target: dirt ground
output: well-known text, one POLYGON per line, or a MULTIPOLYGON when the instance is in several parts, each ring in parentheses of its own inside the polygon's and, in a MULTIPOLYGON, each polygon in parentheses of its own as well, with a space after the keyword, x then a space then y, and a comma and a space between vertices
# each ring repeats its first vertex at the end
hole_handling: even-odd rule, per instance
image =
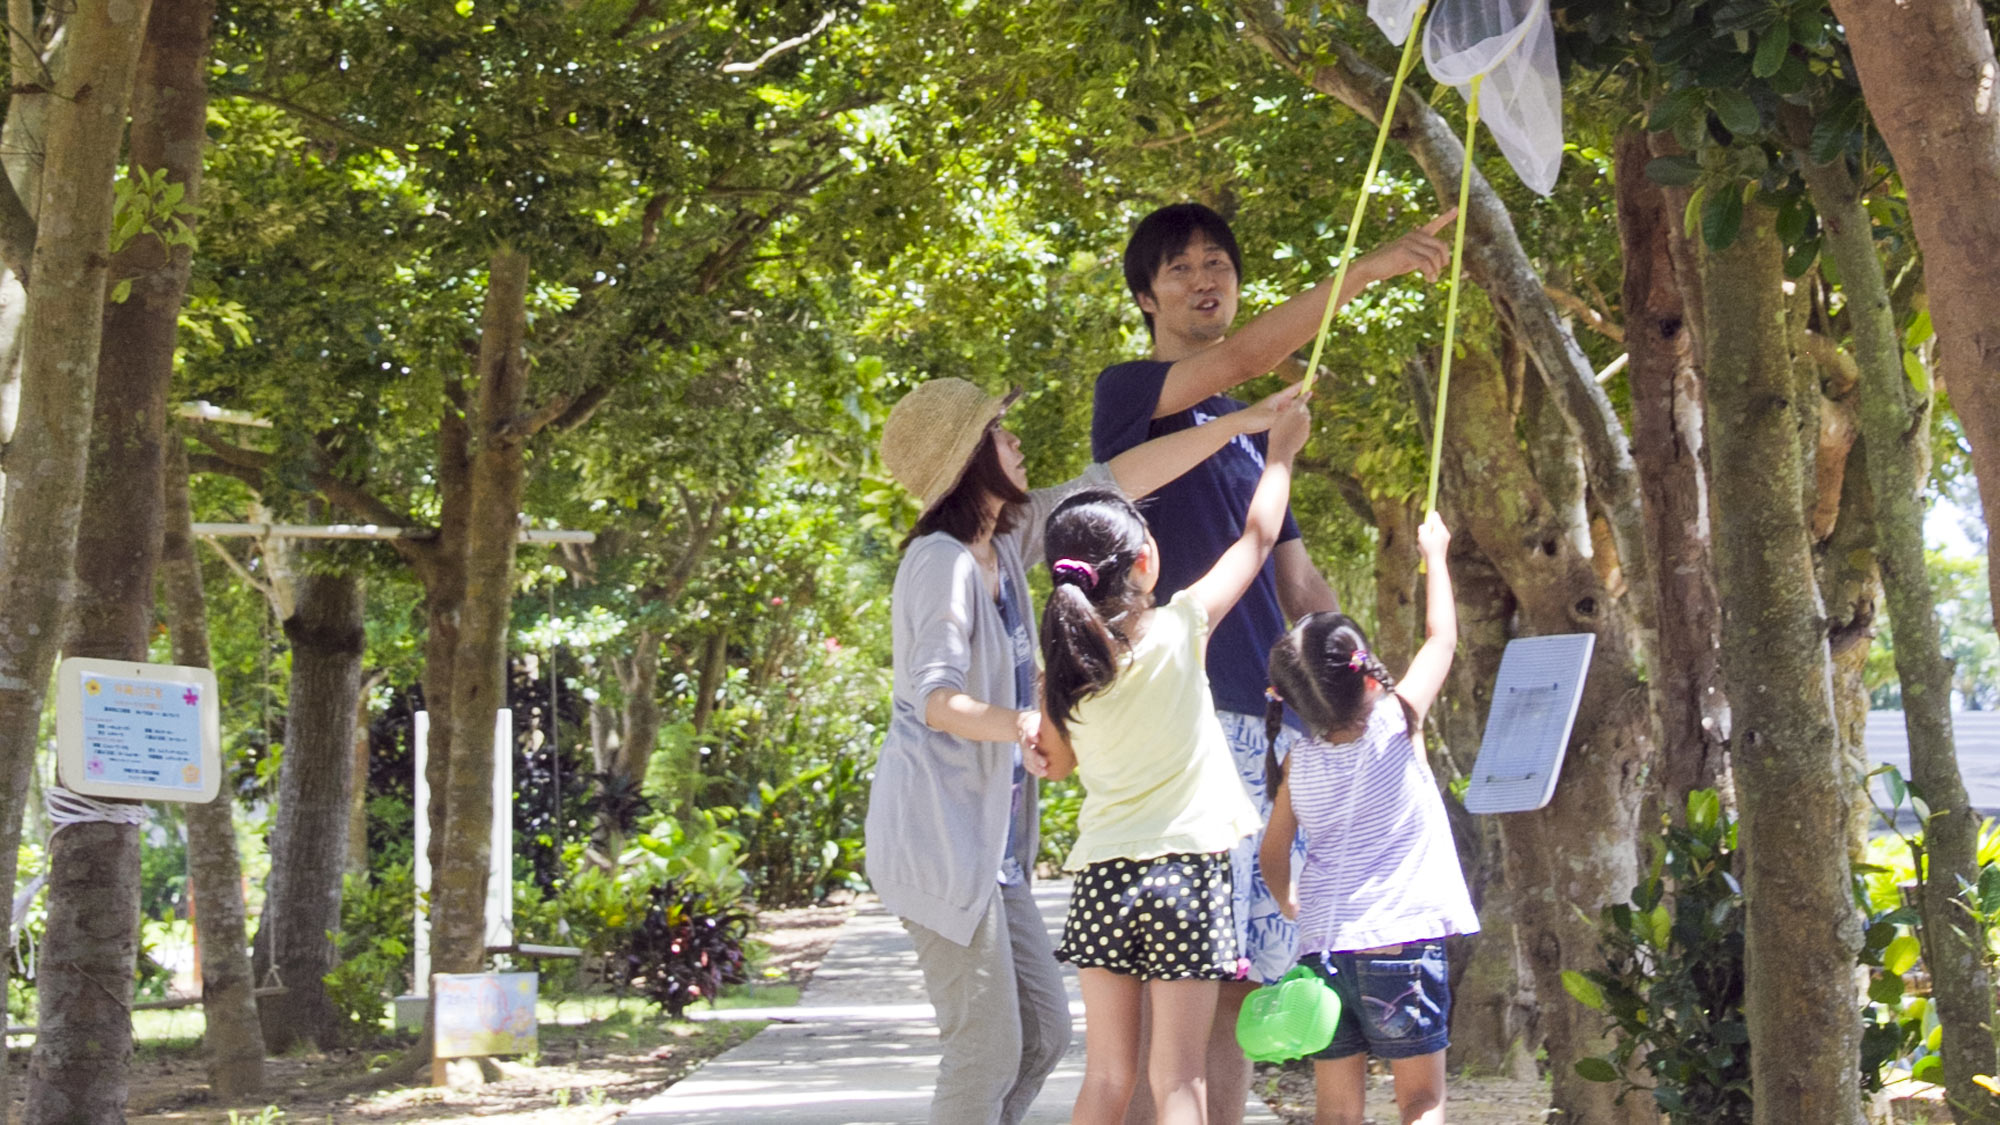
MULTIPOLYGON (((1452 1125, 1544 1125, 1550 1090, 1546 1082, 1491 1077, 1452 1077, 1447 1086, 1447 1116, 1452 1125)), ((1259 1064, 1256 1085, 1274 1111, 1288 1125, 1312 1125, 1314 1089, 1309 1065, 1302 1061, 1283 1065, 1259 1064)), ((1366 1125, 1396 1125, 1400 1120, 1395 1107, 1392 1085, 1386 1073, 1370 1073, 1366 1125)))
MULTIPOLYGON (((485 1081, 451 1089, 385 1084, 380 1073, 404 1053, 396 1046, 305 1053, 266 1060, 266 1094, 253 1104, 221 1105, 210 1095, 197 1043, 142 1044, 133 1069, 128 1118, 133 1125, 250 1125, 355 1125, 359 1123, 480 1121, 504 1125, 592 1125, 613 1120, 634 1101, 657 1094, 712 1057, 755 1033, 762 1023, 724 1021, 668 1022, 624 1011, 606 1020, 541 1025, 539 1056, 530 1061, 502 1060, 487 1067, 485 1081)), ((853 907, 852 903, 759 913, 754 939, 755 972, 768 984, 803 984, 819 964, 853 907)), ((25 1074, 29 1050, 17 1047, 10 1053, 9 1070, 18 1078, 25 1074)), ((9 1083, 18 1120, 25 1081, 9 1083)), ((469 1076, 471 1064, 459 1063, 453 1080, 469 1076)))

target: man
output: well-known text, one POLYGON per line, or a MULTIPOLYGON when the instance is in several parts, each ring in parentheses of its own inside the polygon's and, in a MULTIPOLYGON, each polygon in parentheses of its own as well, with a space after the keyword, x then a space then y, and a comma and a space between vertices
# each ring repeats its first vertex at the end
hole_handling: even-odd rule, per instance
MULTIPOLYGON (((1092 434, 1093 460, 1102 462, 1147 440, 1245 407, 1226 392, 1270 371, 1315 337, 1331 292, 1330 280, 1254 318, 1234 335, 1242 257, 1226 220, 1207 206, 1185 202, 1158 209, 1141 220, 1124 251, 1125 278, 1153 339, 1150 358, 1108 366, 1096 382, 1092 434)), ((1206 659, 1213 697, 1246 787, 1267 820, 1271 803, 1264 786, 1266 659, 1290 618, 1339 607, 1335 595, 1307 553, 1289 514, 1280 541, 1259 577, 1232 611, 1211 629, 1206 659)), ((1242 531, 1244 515, 1263 468, 1263 438, 1238 438, 1142 504, 1161 549, 1161 574, 1155 593, 1161 603, 1206 572, 1242 531)), ((1215 1125, 1241 1125, 1251 1068, 1234 1039, 1240 1005, 1257 983, 1275 980, 1293 965, 1295 933, 1257 871, 1258 836, 1240 843, 1232 857, 1237 931, 1250 979, 1225 983, 1211 1032, 1208 1054, 1209 1121, 1215 1125)), ((1449 214, 1353 262, 1336 301, 1342 305, 1369 284, 1413 271, 1435 281, 1449 263, 1449 247, 1435 236, 1449 214)), ((1133 1121, 1151 1116, 1135 1097, 1133 1121)), ((1287 730, 1278 739, 1281 756, 1293 738, 1287 730)))

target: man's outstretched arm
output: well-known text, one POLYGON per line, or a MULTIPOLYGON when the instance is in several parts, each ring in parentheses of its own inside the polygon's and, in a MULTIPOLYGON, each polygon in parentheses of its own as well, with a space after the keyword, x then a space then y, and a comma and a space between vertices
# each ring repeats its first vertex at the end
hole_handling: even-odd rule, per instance
MULTIPOLYGON (((1330 279, 1250 320, 1241 331, 1172 364, 1155 408, 1155 418, 1173 414, 1275 369, 1285 358, 1315 338, 1332 288, 1330 279)), ((1343 306, 1369 284, 1415 271, 1433 282, 1449 265, 1449 247, 1435 235, 1455 217, 1455 209, 1354 261, 1345 279, 1335 307, 1343 306)))

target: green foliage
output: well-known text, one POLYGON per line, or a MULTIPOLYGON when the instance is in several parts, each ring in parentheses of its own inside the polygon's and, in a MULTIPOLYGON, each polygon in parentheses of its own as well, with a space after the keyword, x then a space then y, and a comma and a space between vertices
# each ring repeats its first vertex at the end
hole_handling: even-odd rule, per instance
MULTIPOLYGON (((1993 634, 1989 591, 1983 558, 1926 551, 1926 566, 1941 628, 1944 655, 1953 663, 1952 690, 1965 710, 2000 710, 2000 640, 1993 634)), ((1877 618, 1877 632, 1864 669, 1864 681, 1870 692, 1870 706, 1877 709, 1901 710, 1901 686, 1894 664, 1894 632, 1887 619, 1877 618)))
MULTIPOLYGON (((158 259, 149 264, 154 268, 163 265, 178 247, 193 250, 197 241, 188 220, 197 210, 186 198, 186 184, 167 181, 167 169, 147 169, 134 167, 129 176, 115 181, 113 224, 109 248, 114 255, 141 237, 151 237, 159 244, 158 259)), ((110 300, 120 304, 127 299, 132 289, 133 277, 114 277, 110 300)))
POLYGON ((323 979, 331 1001, 344 1020, 345 1040, 365 1043, 381 1038, 388 1000, 406 990, 413 967, 413 952, 409 944, 414 913, 414 881, 409 861, 373 865, 369 874, 344 876, 340 931, 336 934, 337 964, 323 979))
MULTIPOLYGON (((1922 967, 1921 952, 1935 941, 1969 942, 1968 932, 1955 920, 1944 934, 1932 932, 1912 903, 1926 870, 1924 830, 1933 814, 1921 790, 1893 766, 1882 765, 1869 774, 1869 782, 1880 779, 1879 795, 1872 785, 1868 794, 1887 830, 1869 841, 1865 862, 1855 868, 1855 897, 1866 920, 1861 962, 1872 970, 1864 1019, 1863 1080, 1869 1090, 1880 1088, 1883 1070, 1891 1064, 1905 1066, 1918 1080, 1939 1081, 1941 1029, 1929 995, 1929 972, 1922 967), (1915 831, 1905 831, 1902 813, 1914 815, 1915 831)), ((1970 932, 1983 935, 1983 945, 1977 952, 1991 970, 2000 964, 2000 831, 1991 819, 1981 823, 1976 854, 1977 881, 1959 888, 1970 932)))
POLYGON ((1717 792, 1705 789, 1689 795, 1685 825, 1666 824, 1652 843, 1652 863, 1629 902, 1605 907, 1600 920, 1600 948, 1606 968, 1564 973, 1564 985, 1575 999, 1611 1018, 1616 1047, 1609 1057, 1582 1059, 1575 1068, 1583 1078, 1605 1082, 1620 1081, 1635 1062, 1655 1079, 1648 1093, 1671 1122, 1682 1125, 1751 1121, 1748 1025, 1743 1016, 1743 895, 1731 871, 1736 851, 1736 825, 1722 814, 1717 792))

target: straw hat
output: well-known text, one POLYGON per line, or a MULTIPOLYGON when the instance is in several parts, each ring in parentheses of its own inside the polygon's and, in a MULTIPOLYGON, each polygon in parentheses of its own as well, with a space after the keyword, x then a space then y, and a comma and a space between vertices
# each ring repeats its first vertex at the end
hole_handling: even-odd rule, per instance
POLYGON ((1021 393, 1018 388, 1003 396, 991 395, 964 379, 947 377, 926 381, 903 397, 893 408, 884 428, 880 448, 881 459, 892 476, 918 499, 926 515, 958 486, 989 427, 1021 393))

